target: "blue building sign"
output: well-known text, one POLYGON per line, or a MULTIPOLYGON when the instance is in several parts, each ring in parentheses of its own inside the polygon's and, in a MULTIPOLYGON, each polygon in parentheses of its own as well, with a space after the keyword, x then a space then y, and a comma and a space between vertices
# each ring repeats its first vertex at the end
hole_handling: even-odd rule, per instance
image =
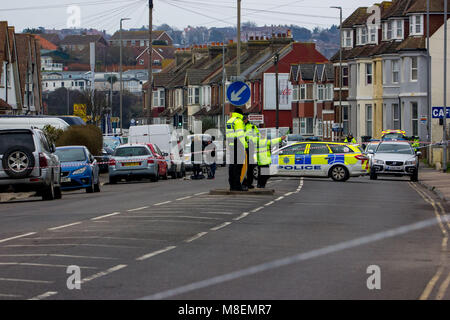
MULTIPOLYGON (((443 119, 444 117, 444 107, 433 107, 432 110, 432 118, 437 119, 443 119)), ((447 118, 450 118, 450 107, 447 107, 447 113, 446 111, 447 118)))

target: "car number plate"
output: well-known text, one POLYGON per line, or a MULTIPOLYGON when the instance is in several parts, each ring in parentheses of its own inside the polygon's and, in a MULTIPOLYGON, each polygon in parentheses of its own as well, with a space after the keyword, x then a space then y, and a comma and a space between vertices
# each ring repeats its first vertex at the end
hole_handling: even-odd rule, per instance
POLYGON ((71 182, 71 178, 66 177, 63 177, 62 179, 61 177, 61 181, 62 183, 66 183, 71 182))
POLYGON ((395 171, 399 171, 403 170, 403 167, 399 166, 387 166, 386 169, 388 170, 395 171))
POLYGON ((140 166, 142 164, 139 162, 131 162, 127 163, 123 163, 122 165, 126 167, 136 166, 140 166))

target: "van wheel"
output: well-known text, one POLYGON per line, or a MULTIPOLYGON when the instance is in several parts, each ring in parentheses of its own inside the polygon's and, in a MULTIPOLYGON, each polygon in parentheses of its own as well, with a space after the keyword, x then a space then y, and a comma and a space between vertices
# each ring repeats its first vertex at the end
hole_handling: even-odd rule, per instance
POLYGON ((8 176, 14 179, 26 178, 30 175, 33 170, 35 164, 35 160, 33 154, 30 149, 23 146, 13 146, 5 151, 3 155, 2 162, 2 166, 8 176))
POLYGON ((339 182, 344 182, 348 180, 349 178, 349 173, 347 169, 343 166, 338 165, 338 166, 333 167, 330 172, 330 175, 333 180, 339 182))
POLYGON ((55 199, 55 189, 54 185, 53 178, 52 178, 49 186, 46 187, 42 194, 42 200, 46 201, 50 201, 55 199))

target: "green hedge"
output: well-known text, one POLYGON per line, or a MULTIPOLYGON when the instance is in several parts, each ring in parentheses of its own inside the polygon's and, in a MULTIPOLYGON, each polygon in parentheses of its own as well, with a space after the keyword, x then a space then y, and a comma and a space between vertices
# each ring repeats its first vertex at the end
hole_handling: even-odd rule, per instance
POLYGON ((80 146, 78 145, 86 146, 90 152, 94 155, 101 155, 101 151, 103 146, 103 136, 101 130, 97 126, 91 125, 84 126, 72 126, 67 130, 62 133, 58 138, 56 142, 56 147, 65 146, 80 146))

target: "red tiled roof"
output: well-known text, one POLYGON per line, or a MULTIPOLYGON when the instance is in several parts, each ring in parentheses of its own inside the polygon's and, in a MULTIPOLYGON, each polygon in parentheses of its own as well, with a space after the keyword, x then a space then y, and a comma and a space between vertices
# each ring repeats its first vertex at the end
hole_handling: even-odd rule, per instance
POLYGON ((39 40, 40 48, 46 50, 54 51, 57 50, 58 47, 54 44, 39 35, 35 35, 35 38, 39 40))

